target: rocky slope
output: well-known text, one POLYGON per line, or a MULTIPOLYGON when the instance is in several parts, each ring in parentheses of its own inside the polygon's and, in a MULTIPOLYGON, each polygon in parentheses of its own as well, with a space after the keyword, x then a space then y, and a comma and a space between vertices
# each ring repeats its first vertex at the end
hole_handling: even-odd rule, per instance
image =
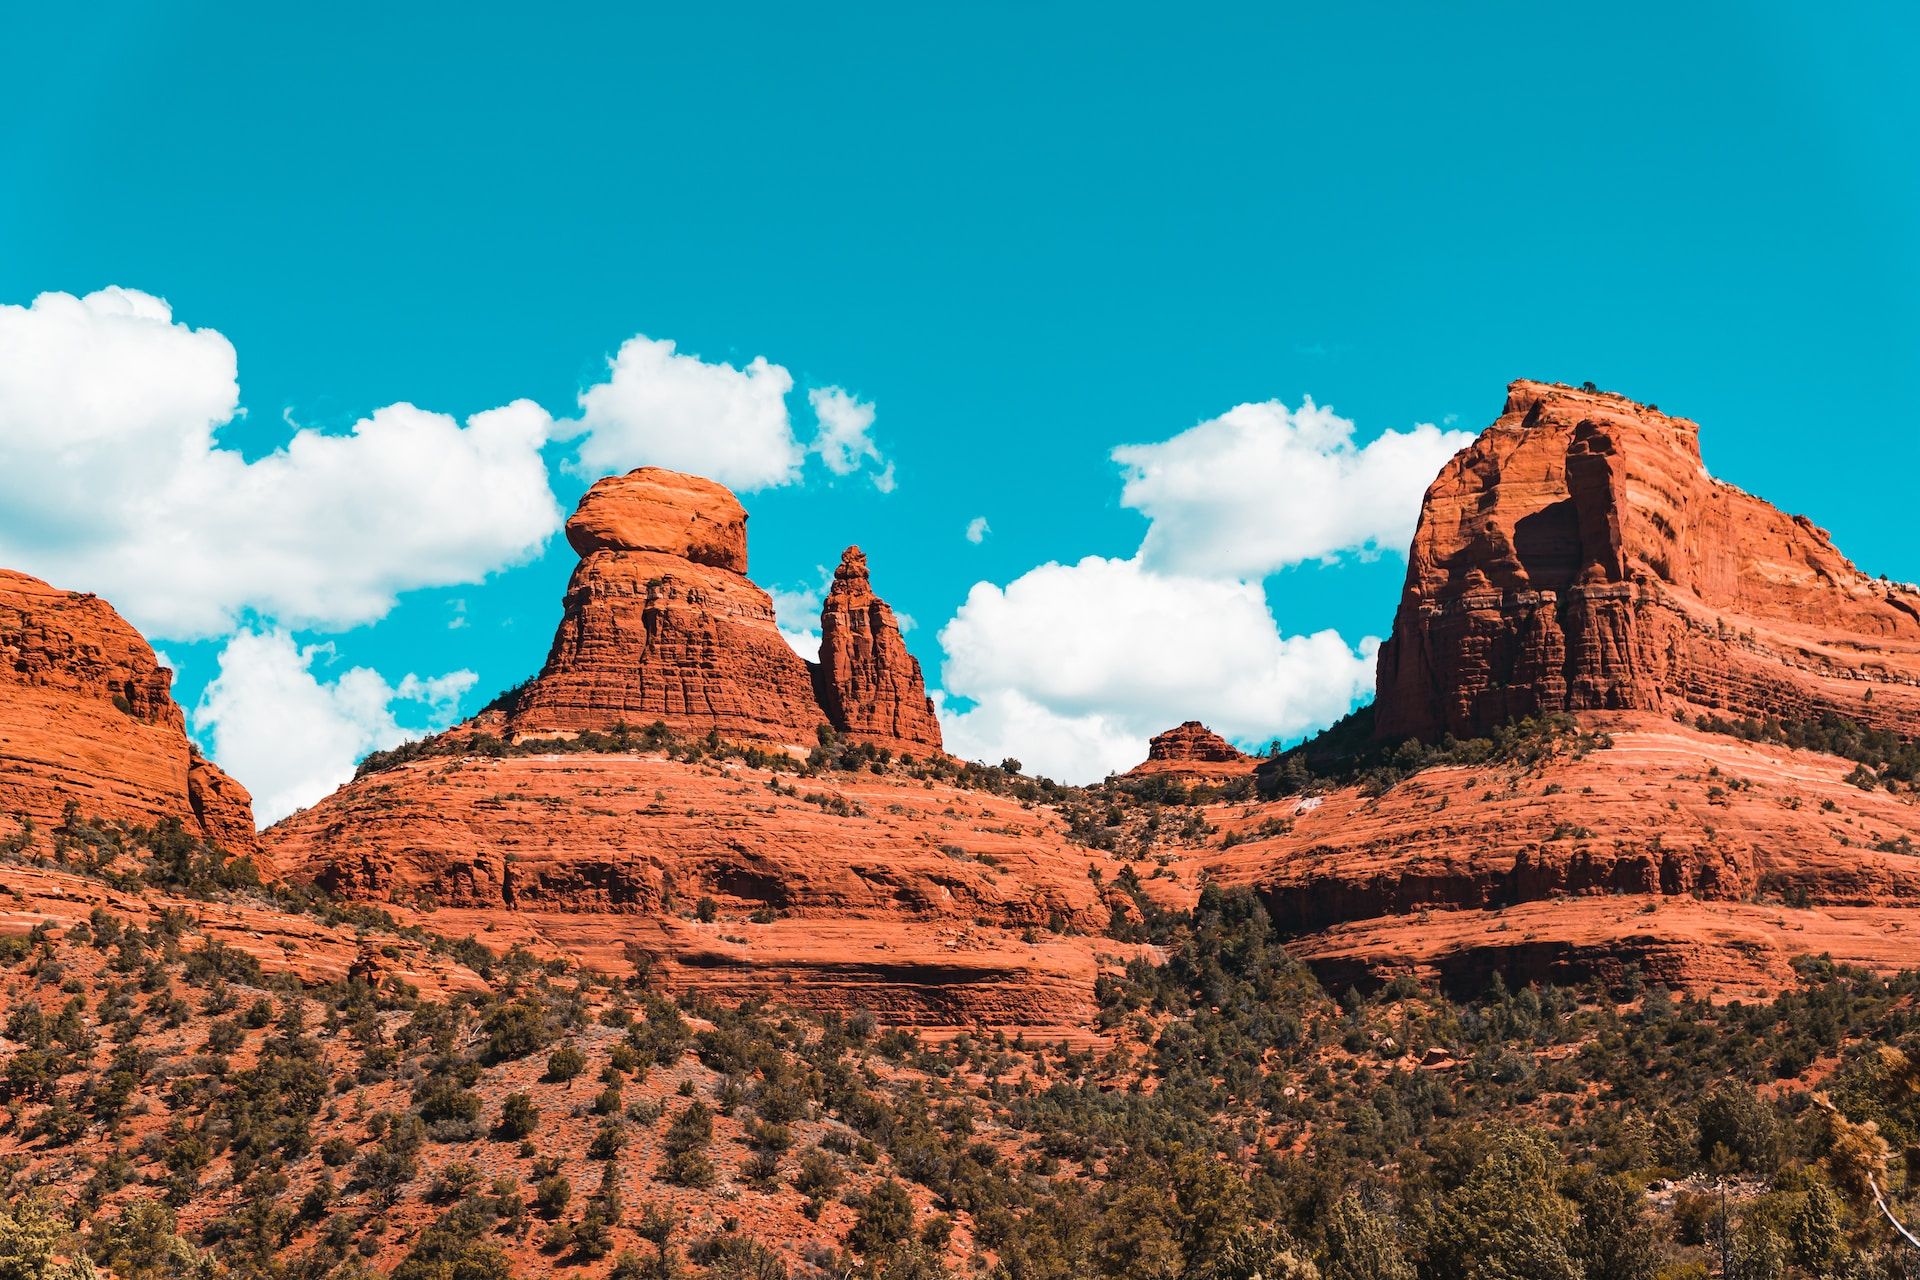
POLYGON ((1912 796, 1854 785, 1850 761, 1702 732, 1645 714, 1599 713, 1586 722, 1611 745, 1559 751, 1538 760, 1430 767, 1380 792, 1351 785, 1219 814, 1223 843, 1204 858, 1223 884, 1255 886, 1295 950, 1330 982, 1377 980, 1398 972, 1443 979, 1457 990, 1475 990, 1496 970, 1512 981, 1620 978, 1631 965, 1675 988, 1750 998, 1781 989, 1798 954, 1821 954, 1886 972, 1912 966, 1920 955, 1920 814, 1912 796))
POLYGON ((1610 394, 1518 380, 1498 420, 1445 467, 1426 494, 1392 637, 1379 651, 1377 727, 1383 738, 1473 736, 1515 717, 1550 711, 1635 710, 1812 719, 1825 711, 1909 734, 1920 724, 1920 590, 1868 577, 1836 550, 1825 531, 1709 476, 1702 465, 1696 424, 1610 394))
POLYGON ((647 964, 675 988, 741 995, 760 991, 819 1008, 870 1011, 909 1024, 1084 1028, 1100 953, 1127 955, 1132 950, 1100 939, 1112 914, 1095 878, 1111 882, 1121 867, 1111 856, 1071 841, 1059 816, 1014 799, 912 775, 832 771, 804 778, 735 760, 691 762, 636 752, 421 760, 366 776, 266 834, 280 864, 344 897, 374 902, 454 936, 472 933, 491 946, 525 942, 618 973, 647 964))
POLYGON ((1518 716, 1574 713, 1571 731, 1535 730, 1535 740, 1393 779, 1424 761, 1418 752, 1385 755, 1372 784, 1327 788, 1302 768, 1312 748, 1267 766, 1269 788, 1298 793, 1279 803, 1219 815, 1223 844, 1206 861, 1225 882, 1252 885, 1323 976, 1348 981, 1406 971, 1473 984, 1497 969, 1516 979, 1618 975, 1633 964, 1673 985, 1746 996, 1778 989, 1793 955, 1817 952, 1887 971, 1920 957, 1920 812, 1912 785, 1832 755, 1703 731, 1699 716, 1804 721, 1827 713, 1908 736, 1920 731, 1920 595, 1858 572, 1816 527, 1705 475, 1694 424, 1611 395, 1517 381, 1497 422, 1449 463, 1427 492, 1392 638, 1380 649, 1376 739, 1481 737, 1518 716))
POLYGON ((14 838, 19 822, 29 819, 43 837, 58 826, 70 801, 87 817, 152 824, 168 817, 234 852, 253 852, 256 844, 249 796, 241 786, 195 753, 186 735, 183 713, 170 697, 171 671, 160 665, 148 643, 105 602, 94 596, 64 591, 21 573, 0 570, 0 825, 0 838, 14 838))
POLYGON ((1402 988, 1335 1003, 1276 945, 1259 904, 1214 889, 1187 911, 1143 925, 1170 955, 1103 984, 1098 1052, 1008 1036, 916 1037, 761 1003, 685 1002, 518 951, 494 953, 325 902, 220 882, 228 867, 198 851, 190 869, 134 836, 80 870, 0 862, 0 1271, 23 1277, 296 1276, 322 1280, 665 1276, 809 1280, 1000 1275, 1071 1280, 1267 1275, 1410 1276, 1478 1249, 1501 1275, 1583 1275, 1569 1257, 1628 1258, 1619 1276, 1706 1275, 1716 1256, 1698 1226, 1714 1210, 1765 1226, 1793 1210, 1794 1239, 1825 1241, 1823 1255, 1896 1276, 1910 1255, 1853 1177, 1866 1167, 1909 1220, 1916 1187, 1876 1134, 1906 1132, 1914 1112, 1914 983, 1877 983, 1809 965, 1772 1000, 1736 1008, 1658 998, 1583 1000, 1573 991, 1490 992, 1469 1005, 1402 988), (1527 1224, 1528 1235, 1472 1231, 1486 1219, 1527 1224), (1299 1188, 1368 1186, 1332 1204, 1299 1188))

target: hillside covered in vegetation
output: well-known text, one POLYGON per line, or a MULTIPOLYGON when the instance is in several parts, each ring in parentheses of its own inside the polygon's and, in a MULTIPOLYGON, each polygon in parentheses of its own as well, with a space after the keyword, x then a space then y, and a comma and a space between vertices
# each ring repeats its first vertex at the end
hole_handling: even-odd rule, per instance
POLYGON ((1795 987, 1770 1003, 1713 1005, 1653 987, 1491 990, 1458 1003, 1402 983, 1334 999, 1277 944, 1267 913, 1249 896, 1205 888, 1192 910, 1168 911, 1138 890, 1126 924, 1160 949, 1101 982, 1100 1040, 1072 1047, 993 1035, 924 1040, 853 1019, 671 998, 641 978, 617 981, 521 950, 495 956, 469 940, 424 939, 447 980, 431 993, 390 973, 382 955, 424 940, 372 912, 269 886, 181 831, 77 825, 38 871, 168 893, 184 904, 138 919, 102 906, 69 928, 40 927, 0 942, 0 1277, 209 1276, 487 1280, 511 1276, 921 1277, 1434 1280, 1910 1276, 1918 1259, 1874 1201, 1905 1217, 1920 1135, 1920 975, 1879 978, 1807 959, 1795 987), (205 912, 239 902, 260 913, 323 914, 361 936, 363 960, 335 982, 270 970, 205 927, 205 912))

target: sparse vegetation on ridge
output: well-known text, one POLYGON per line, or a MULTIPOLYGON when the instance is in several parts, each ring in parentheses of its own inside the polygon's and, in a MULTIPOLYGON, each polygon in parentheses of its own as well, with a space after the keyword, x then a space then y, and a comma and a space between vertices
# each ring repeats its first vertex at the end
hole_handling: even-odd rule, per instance
POLYGON ((1561 713, 1521 718, 1496 728, 1490 736, 1460 740, 1449 734, 1433 745, 1412 738, 1387 744, 1374 739, 1374 706, 1370 704, 1351 713, 1309 740, 1287 750, 1273 750, 1256 775, 1260 796, 1268 799, 1351 784, 1376 795, 1423 769, 1449 765, 1513 764, 1528 767, 1554 756, 1577 756, 1612 746, 1608 733, 1583 728, 1573 716, 1561 713))
POLYGON ((1855 762, 1859 767, 1853 780, 1864 789, 1914 787, 1920 783, 1920 740, 1868 727, 1845 717, 1827 713, 1814 720, 1781 719, 1776 717, 1731 719, 1702 714, 1693 720, 1693 726, 1702 731, 1733 736, 1749 742, 1771 743, 1822 753, 1855 762))
POLYGON ((984 791, 1029 802, 1049 801, 1079 790, 1020 773, 1018 761, 1008 760, 997 766, 963 761, 938 753, 917 756, 844 735, 824 724, 816 729, 816 743, 803 757, 791 751, 725 739, 716 730, 692 741, 677 734, 661 721, 642 727, 621 724, 606 732, 586 731, 570 736, 506 740, 488 732, 460 731, 430 736, 367 755, 356 768, 356 780, 421 760, 453 757, 500 758, 544 755, 656 753, 687 762, 738 760, 749 767, 810 777, 833 772, 893 775, 944 782, 962 789, 984 791))

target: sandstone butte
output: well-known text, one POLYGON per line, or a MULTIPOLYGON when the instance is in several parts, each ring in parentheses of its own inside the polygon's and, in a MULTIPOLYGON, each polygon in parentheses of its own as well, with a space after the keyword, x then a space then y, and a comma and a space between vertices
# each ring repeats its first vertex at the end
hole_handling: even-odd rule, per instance
POLYGON ((152 825, 170 817, 233 854, 258 853, 249 794, 240 785, 197 754, 186 735, 184 715, 170 695, 171 675, 138 632, 97 596, 63 591, 25 574, 0 569, 0 839, 16 839, 29 819, 40 841, 60 825, 70 801, 83 817, 152 825))
POLYGON ((566 538, 581 558, 566 589, 563 615, 542 672, 504 704, 506 733, 515 738, 662 722, 678 732, 811 746, 821 725, 904 750, 937 751, 942 742, 917 662, 908 654, 891 610, 873 594, 859 548, 847 549, 823 612, 821 662, 813 668, 782 638, 768 594, 747 578, 746 512, 732 492, 712 481, 658 468, 643 468, 594 483, 566 525, 566 538))
MULTIPOLYGON (((437 931, 503 948, 519 941, 616 972, 645 963, 671 987, 725 996, 761 995, 924 1026, 1007 1025, 1084 1036, 1103 957, 1126 959, 1134 950, 1101 938, 1111 915, 1105 893, 1123 864, 1074 840, 1054 810, 895 771, 799 777, 737 760, 674 761, 660 752, 548 754, 430 756, 366 775, 264 834, 280 866, 345 897, 376 902, 437 931)), ((454 735, 494 732, 520 743, 661 720, 682 737, 811 746, 824 723, 851 739, 927 758, 939 752, 939 732, 917 663, 907 653, 891 610, 873 594, 863 554, 847 551, 824 605, 820 664, 812 671, 777 632, 768 595, 746 577, 745 512, 731 493, 711 482, 654 468, 596 482, 566 527, 579 556, 549 658, 538 677, 454 735)))
POLYGON ((1696 716, 1810 719, 1827 712, 1910 736, 1920 727, 1920 593, 1860 573, 1817 527, 1706 475, 1695 425, 1615 395, 1516 381, 1498 420, 1446 466, 1427 492, 1391 637, 1379 652, 1375 730, 1384 740, 1480 735, 1520 714, 1569 712, 1583 729, 1611 734, 1609 749, 1559 751, 1535 763, 1428 768, 1376 795, 1353 787, 1220 813, 1223 844, 1205 859, 1223 882, 1255 886, 1298 951, 1334 981, 1376 980, 1399 971, 1472 985, 1497 970, 1518 979, 1620 975, 1629 964, 1670 985, 1731 996, 1770 995, 1789 979, 1792 957, 1811 953, 1887 971, 1920 964, 1920 812, 1912 793, 1853 785, 1851 760, 1699 730, 1696 716))
POLYGON ((1259 760, 1242 752, 1199 721, 1187 721, 1150 739, 1148 758, 1124 775, 1131 778, 1168 777, 1183 781, 1217 783, 1251 775, 1259 760))

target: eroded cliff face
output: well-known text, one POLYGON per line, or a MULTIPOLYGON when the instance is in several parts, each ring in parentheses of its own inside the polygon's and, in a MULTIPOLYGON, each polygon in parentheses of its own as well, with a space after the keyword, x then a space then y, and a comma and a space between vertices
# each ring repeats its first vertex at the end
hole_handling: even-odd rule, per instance
POLYGON ((0 823, 0 839, 14 835, 20 820, 29 818, 43 835, 58 825, 70 800, 84 817, 153 824, 170 816, 236 854, 257 849, 249 796, 240 785, 195 753, 186 735, 183 714, 170 695, 171 675, 138 632, 99 597, 60 590, 25 574, 0 569, 0 823))
POLYGON ((891 610, 873 593, 859 549, 848 549, 823 612, 821 662, 817 671, 794 651, 778 630, 770 597, 747 574, 746 512, 731 491, 711 481, 658 468, 644 468, 594 484, 567 523, 567 538, 581 558, 566 591, 563 616, 542 672, 511 700, 504 727, 515 738, 663 722, 677 732, 811 747, 822 725, 900 749, 939 750, 940 736, 918 663, 908 654, 891 610))
POLYGON ((1920 933, 1920 859, 1907 852, 1920 837, 1920 812, 1911 794, 1855 786, 1849 760, 1699 731, 1648 712, 1580 713, 1610 746, 1548 753, 1534 761, 1429 768, 1385 790, 1344 787, 1256 807, 1224 806, 1208 816, 1224 835, 1205 863, 1220 881, 1257 890, 1293 949, 1332 982, 1375 981, 1403 972, 1473 990, 1497 970, 1511 982, 1619 979, 1636 965, 1646 978, 1704 994, 1755 998, 1791 982, 1791 959, 1808 953, 1885 971, 1911 967, 1920 933))
POLYGON ((833 772, 803 779, 736 761, 696 762, 635 753, 424 759, 360 779, 266 832, 280 864, 344 897, 371 902, 455 937, 469 932, 496 948, 523 942, 617 973, 643 962, 668 986, 735 998, 754 995, 843 1012, 865 1009, 893 1022, 935 1027, 981 1024, 1081 1035, 1095 1013, 1094 982, 1105 957, 1137 952, 1104 936, 1116 905, 1110 892, 1127 863, 1074 841, 1052 810, 908 775, 833 772))
POLYGON ((1382 737, 1476 736, 1515 717, 1551 711, 1617 710, 1810 719, 1831 711, 1874 726, 1912 732, 1920 720, 1920 591, 1865 575, 1835 548, 1825 531, 1709 476, 1702 465, 1696 424, 1610 394, 1521 380, 1512 384, 1500 418, 1446 466, 1427 492, 1391 637, 1378 654, 1377 727, 1382 737))

